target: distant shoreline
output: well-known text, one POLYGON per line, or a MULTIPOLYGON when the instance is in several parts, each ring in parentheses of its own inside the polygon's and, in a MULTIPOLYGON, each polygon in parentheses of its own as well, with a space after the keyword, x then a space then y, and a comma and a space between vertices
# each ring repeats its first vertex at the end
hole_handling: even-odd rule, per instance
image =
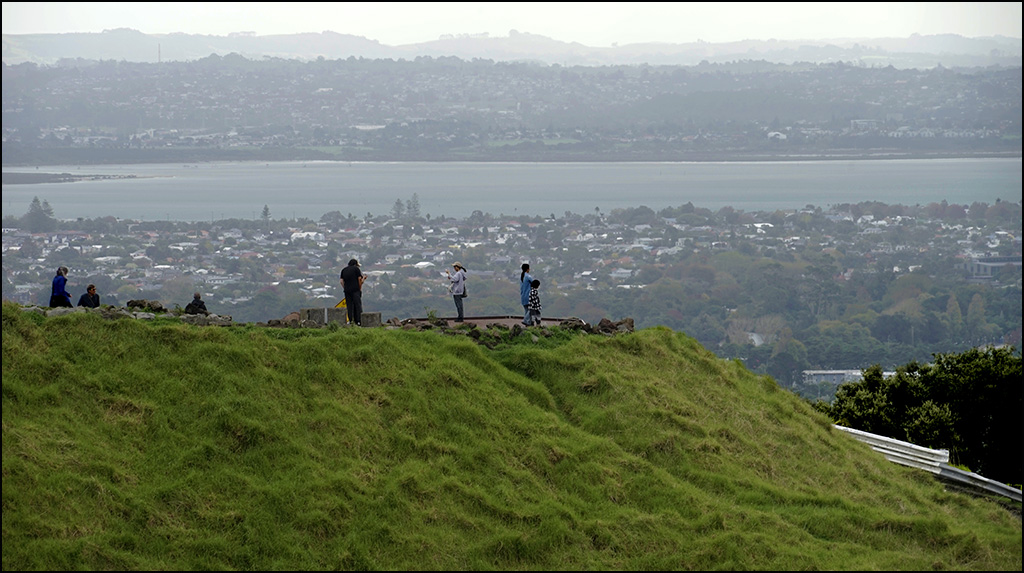
MULTIPOLYGON (((685 157, 606 158, 602 157, 554 154, 543 157, 524 157, 500 159, 488 157, 361 157, 283 157, 275 159, 263 157, 237 157, 211 158, 201 161, 191 161, 183 167, 194 168, 201 164, 258 162, 265 163, 323 162, 352 163, 601 163, 731 163, 754 162, 868 161, 983 159, 1022 159, 1022 150, 1001 152, 991 151, 972 153, 957 152, 943 153, 904 153, 879 150, 874 153, 855 152, 847 153, 832 152, 799 154, 715 153, 690 154, 685 157)), ((115 175, 87 174, 79 175, 68 173, 3 171, 2 185, 12 185, 145 178, 134 174, 115 175)), ((81 167, 100 167, 114 165, 169 164, 178 162, 171 158, 147 157, 113 161, 49 164, 35 164, 13 163, 3 165, 4 168, 44 168, 58 165, 65 169, 70 165, 81 167)))
POLYGON ((65 183, 81 181, 89 181, 144 178, 133 174, 123 175, 102 175, 98 174, 76 175, 65 173, 48 173, 42 172, 32 173, 10 172, 2 172, 2 185, 9 185, 32 184, 55 183, 65 183))

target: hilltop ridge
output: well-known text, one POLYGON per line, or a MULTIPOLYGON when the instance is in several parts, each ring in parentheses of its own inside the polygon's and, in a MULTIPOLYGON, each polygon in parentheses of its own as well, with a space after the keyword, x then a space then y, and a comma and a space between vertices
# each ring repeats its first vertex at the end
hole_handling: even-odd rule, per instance
POLYGON ((3 564, 5 569, 919 569, 1021 569, 1021 521, 994 503, 944 491, 930 476, 892 464, 832 426, 805 402, 734 361, 721 360, 684 334, 658 327, 613 337, 579 336, 565 330, 549 338, 522 337, 489 350, 462 337, 384 329, 310 329, 200 328, 169 321, 106 320, 86 313, 47 318, 3 303, 3 564))
POLYGON ((782 40, 775 39, 728 42, 649 42, 597 47, 514 30, 503 36, 484 34, 450 34, 433 41, 402 45, 388 45, 367 37, 335 32, 260 35, 249 33, 222 35, 186 34, 149 34, 127 27, 95 33, 36 34, 3 34, 3 60, 8 66, 23 63, 53 64, 62 59, 111 60, 134 62, 183 61, 234 53, 257 59, 265 57, 310 60, 325 58, 415 59, 421 57, 450 57, 504 61, 530 61, 561 65, 695 65, 702 62, 716 63, 751 60, 790 64, 797 62, 830 63, 844 61, 876 66, 931 68, 937 66, 1021 66, 1021 39, 1002 36, 966 37, 955 34, 912 35, 905 38, 850 38, 782 40))

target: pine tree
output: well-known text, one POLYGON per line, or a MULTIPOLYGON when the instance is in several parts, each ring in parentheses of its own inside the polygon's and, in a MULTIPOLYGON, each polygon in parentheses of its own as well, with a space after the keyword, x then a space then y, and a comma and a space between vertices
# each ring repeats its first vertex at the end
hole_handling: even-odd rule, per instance
POLYGON ((57 222, 52 216, 52 209, 47 202, 41 202, 38 197, 34 197, 30 205, 28 212, 21 218, 21 225, 30 232, 35 233, 46 232, 54 230, 57 222))
POLYGON ((409 201, 407 201, 406 208, 406 215, 411 218, 420 218, 420 204, 418 194, 414 193, 409 201))
POLYGON ((268 205, 265 204, 263 208, 261 218, 262 216, 263 225, 265 230, 269 230, 271 214, 268 205))

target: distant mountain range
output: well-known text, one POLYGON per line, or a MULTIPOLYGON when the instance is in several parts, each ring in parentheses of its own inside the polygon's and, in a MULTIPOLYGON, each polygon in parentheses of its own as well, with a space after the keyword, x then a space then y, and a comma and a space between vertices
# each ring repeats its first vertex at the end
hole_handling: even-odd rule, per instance
POLYGON ((65 59, 106 60, 145 62, 197 60, 215 54, 237 53, 249 59, 276 58, 307 60, 356 58, 409 60, 424 56, 505 61, 527 61, 566 65, 692 65, 750 60, 762 60, 781 64, 842 62, 902 68, 1001 66, 1022 66, 1022 39, 1001 36, 969 38, 957 35, 915 35, 905 38, 860 38, 824 40, 749 40, 725 43, 640 43, 609 47, 594 47, 511 30, 508 36, 466 35, 445 36, 430 42, 391 46, 359 36, 331 32, 257 36, 248 32, 223 36, 184 34, 146 34, 133 29, 123 28, 94 33, 2 35, 2 60, 8 66, 22 63, 55 64, 65 59))

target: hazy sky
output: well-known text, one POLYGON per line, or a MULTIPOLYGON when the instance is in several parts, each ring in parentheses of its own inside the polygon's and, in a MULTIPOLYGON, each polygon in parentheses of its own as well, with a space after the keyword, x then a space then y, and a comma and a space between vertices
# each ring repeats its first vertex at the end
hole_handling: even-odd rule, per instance
POLYGON ((186 33, 219 35, 247 31, 262 35, 331 31, 362 36, 391 46, 434 40, 443 34, 487 34, 506 37, 511 29, 595 47, 649 41, 679 43, 698 41, 723 42, 750 39, 818 39, 906 37, 912 34, 954 33, 970 37, 998 35, 1020 38, 1022 26, 1021 3, 969 2, 863 3, 689 3, 563 3, 559 2, 495 3, 366 3, 344 2, 322 3, 90 3, 2 2, 2 29, 4 34, 94 32, 127 26, 145 33, 186 33))

